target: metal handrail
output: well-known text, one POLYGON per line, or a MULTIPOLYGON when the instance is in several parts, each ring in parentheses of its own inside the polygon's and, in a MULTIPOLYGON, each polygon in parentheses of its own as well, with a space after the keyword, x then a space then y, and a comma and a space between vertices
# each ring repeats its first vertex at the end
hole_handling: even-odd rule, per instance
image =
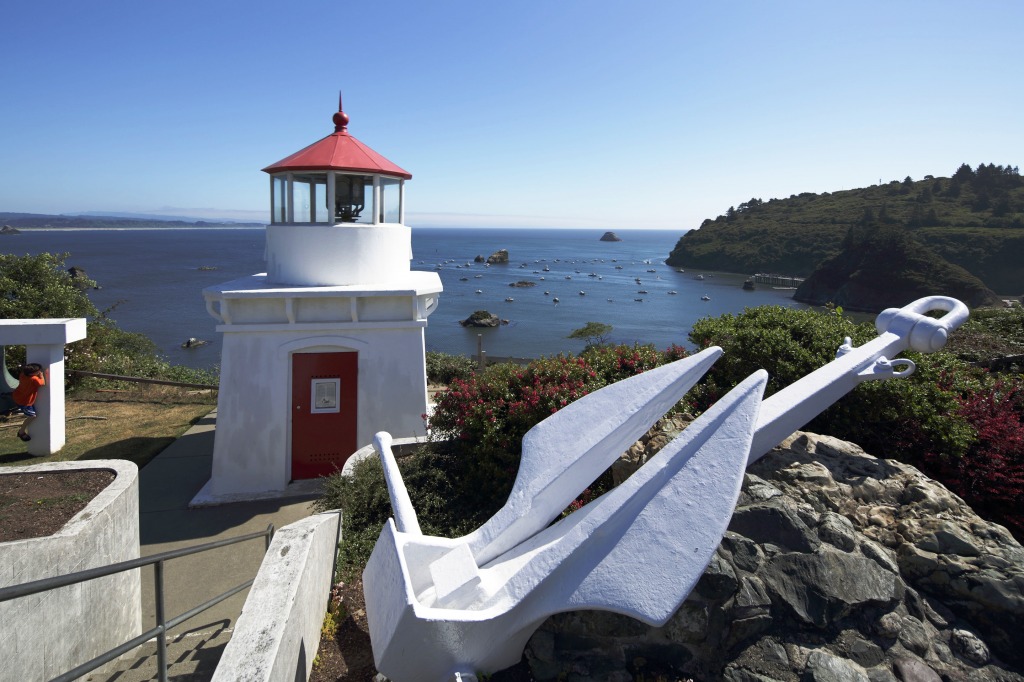
POLYGON ((202 384, 145 378, 92 372, 80 370, 67 370, 67 374, 72 375, 118 381, 130 382, 146 384, 165 385, 185 388, 202 389, 211 389, 215 390, 219 389, 219 385, 213 384, 202 384))
POLYGON ((274 532, 274 524, 269 524, 266 530, 185 548, 165 552, 60 576, 42 579, 23 584, 0 588, 0 602, 3 602, 149 565, 154 565, 156 612, 157 626, 50 681, 52 682, 70 682, 156 637, 158 642, 157 658, 160 682, 167 682, 166 647, 166 632, 176 626, 252 585, 255 578, 239 585, 177 616, 167 619, 164 612, 163 567, 165 561, 214 549, 265 536, 265 553, 269 548, 274 532))

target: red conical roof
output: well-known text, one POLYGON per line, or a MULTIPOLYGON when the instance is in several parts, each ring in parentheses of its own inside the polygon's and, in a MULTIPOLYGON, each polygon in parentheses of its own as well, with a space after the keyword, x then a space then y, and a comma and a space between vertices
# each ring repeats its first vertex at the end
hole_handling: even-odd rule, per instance
POLYGON ((347 131, 348 117, 342 110, 339 97, 339 110, 334 116, 335 132, 295 153, 263 169, 266 173, 275 173, 284 171, 321 170, 356 171, 370 173, 377 173, 411 179, 411 174, 388 160, 352 136, 347 131))

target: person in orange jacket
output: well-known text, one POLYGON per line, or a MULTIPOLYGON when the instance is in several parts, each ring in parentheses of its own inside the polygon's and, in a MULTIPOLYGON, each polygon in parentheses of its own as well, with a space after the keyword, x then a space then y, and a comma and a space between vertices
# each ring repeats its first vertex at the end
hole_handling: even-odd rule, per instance
POLYGON ((45 376, 42 366, 37 363, 28 363, 21 368, 19 379, 19 384, 11 396, 19 411, 27 416, 17 434, 22 441, 30 441, 31 437, 28 432, 28 426, 38 417, 34 405, 40 388, 45 385, 45 376))

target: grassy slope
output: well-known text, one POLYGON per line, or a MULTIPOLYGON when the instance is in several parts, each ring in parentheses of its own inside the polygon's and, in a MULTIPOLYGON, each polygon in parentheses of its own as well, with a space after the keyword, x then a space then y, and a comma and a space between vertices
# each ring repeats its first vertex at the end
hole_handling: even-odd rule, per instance
POLYGON ((0 474, 3 466, 22 466, 49 462, 88 459, 122 459, 134 461, 140 468, 215 407, 216 394, 161 387, 147 387, 134 390, 107 392, 81 391, 69 396, 66 403, 66 445, 59 452, 47 457, 35 457, 27 454, 26 445, 15 436, 23 418, 17 417, 0 418, 0 474))
POLYGON ((821 262, 839 253, 843 239, 851 227, 861 224, 867 208, 877 217, 886 216, 889 225, 905 227, 940 256, 979 277, 991 289, 1008 295, 1024 291, 1024 233, 1024 216, 1024 184, 1019 177, 1009 179, 1021 186, 1002 189, 1011 210, 998 217, 995 200, 989 208, 977 209, 979 197, 984 192, 963 181, 958 196, 952 196, 950 177, 908 183, 895 181, 890 184, 818 195, 809 193, 741 208, 731 220, 723 215, 682 236, 667 261, 670 265, 742 273, 775 272, 807 277, 821 262), (916 218, 940 225, 906 227, 916 218), (926 219, 933 210, 937 222, 926 219))

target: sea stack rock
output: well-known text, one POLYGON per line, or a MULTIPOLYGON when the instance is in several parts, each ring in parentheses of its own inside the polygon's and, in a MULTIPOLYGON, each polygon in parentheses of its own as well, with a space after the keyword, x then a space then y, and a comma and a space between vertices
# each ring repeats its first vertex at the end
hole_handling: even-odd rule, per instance
POLYGON ((485 310, 478 310, 473 313, 467 318, 459 323, 464 327, 497 327, 501 322, 499 317, 485 310))
POLYGON ((607 231, 600 237, 600 241, 611 242, 618 242, 623 240, 612 231, 607 231))
POLYGON ((4 225, 0 230, 0 234, 7 235, 20 234, 20 230, 17 229, 9 225, 4 225))
POLYGON ((479 254, 474 257, 474 262, 478 263, 482 263, 486 262, 486 258, 482 255, 479 254))
POLYGON ((507 249, 501 249, 487 257, 487 263, 492 264, 507 264, 509 261, 509 253, 507 249))
POLYGON ((80 289, 93 288, 100 288, 92 282, 85 270, 77 266, 71 266, 67 271, 74 285, 80 289))

